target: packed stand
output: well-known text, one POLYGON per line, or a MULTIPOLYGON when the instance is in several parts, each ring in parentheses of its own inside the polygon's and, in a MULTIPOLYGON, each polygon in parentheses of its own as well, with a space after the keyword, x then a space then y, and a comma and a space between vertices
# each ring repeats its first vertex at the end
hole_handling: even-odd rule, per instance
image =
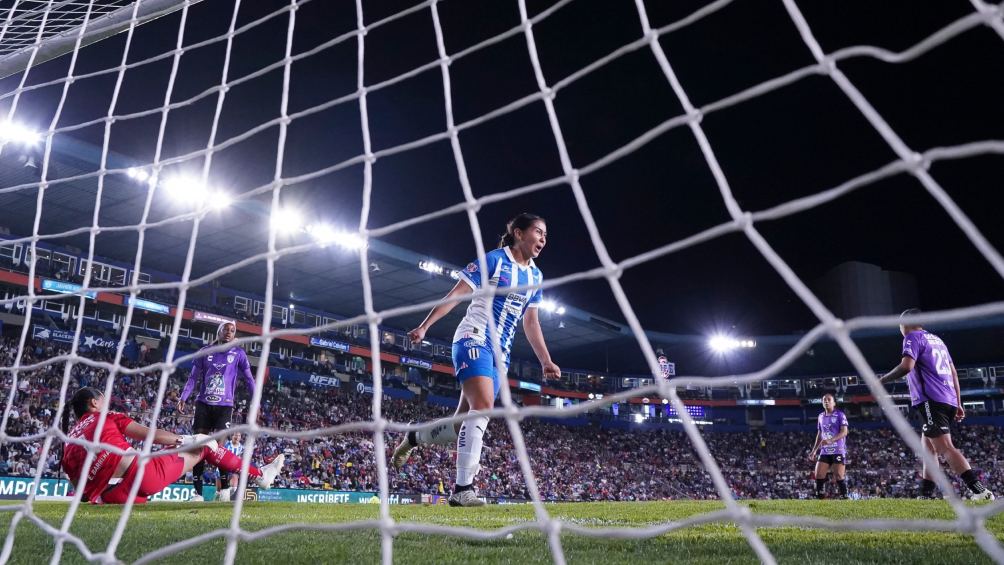
MULTIPOLYGON (((529 457, 542 497, 547 500, 627 500, 716 499, 718 495, 687 437, 680 431, 647 431, 604 428, 598 425, 570 426, 536 420, 521 421, 529 457)), ((704 427, 705 440, 737 498, 809 498, 813 496, 812 463, 806 458, 814 433, 753 431, 744 433, 713 432, 704 427)), ((371 433, 356 432, 304 439, 264 437, 257 440, 254 458, 260 463, 283 451, 288 460, 276 487, 377 491, 378 484, 371 433)), ((263 425, 283 431, 303 431, 370 419, 372 397, 352 389, 266 384, 259 417, 263 425)), ((917 496, 918 463, 903 441, 891 429, 855 430, 852 422, 847 470, 851 498, 917 496)), ((8 420, 7 434, 14 437, 43 433, 55 420, 65 363, 54 363, 35 370, 18 372, 17 392, 8 420)), ((481 471, 476 484, 481 495, 492 498, 526 498, 524 481, 505 423, 495 419, 490 426, 481 471)), ((389 477, 391 491, 418 494, 441 494, 450 492, 454 468, 452 451, 431 445, 415 450, 407 464, 389 477)), ((954 432, 953 439, 981 471, 984 483, 994 492, 1004 492, 1004 448, 1000 446, 998 428, 965 425, 954 432)), ((111 406, 147 423, 156 402, 160 373, 117 376, 111 406)), ((38 463, 42 442, 0 443, 0 475, 32 476, 38 463)), ((177 400, 188 373, 180 371, 169 378, 158 426, 181 434, 190 432, 192 416, 177 413, 177 400)), ((419 422, 447 416, 452 410, 415 401, 384 399, 383 414, 396 422, 419 422)), ((108 372, 79 364, 71 366, 69 394, 82 385, 104 388, 108 372)), ((40 342, 29 344, 21 361, 22 366, 66 352, 40 342)), ((17 343, 8 339, 0 344, 0 365, 12 367, 17 343)), ((59 476, 59 450, 54 448, 45 461, 45 477, 59 476)), ((249 394, 241 389, 233 421, 244 423, 249 394)), ((12 389, 12 373, 4 372, 3 391, 12 389)), ((396 437, 387 437, 388 461, 396 437)), ((102 358, 98 351, 87 355, 102 358)))

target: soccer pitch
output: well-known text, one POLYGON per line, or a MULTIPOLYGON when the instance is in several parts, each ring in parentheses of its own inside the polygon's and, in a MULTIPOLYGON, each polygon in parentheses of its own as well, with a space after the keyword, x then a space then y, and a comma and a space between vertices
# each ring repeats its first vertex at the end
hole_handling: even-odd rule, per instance
MULTIPOLYGON (((906 532, 902 531, 842 532, 793 526, 757 529, 779 563, 991 563, 970 536, 940 532, 906 532)), ((610 540, 563 533, 561 539, 568 563, 753 563, 758 561, 739 530, 732 522, 717 522, 692 527, 645 540, 610 540)), ((238 545, 237 563, 378 563, 380 559, 380 535, 374 528, 337 532, 306 530, 283 533, 238 545)), ((400 533, 393 544, 395 563, 548 563, 552 560, 545 538, 538 530, 523 530, 508 539, 473 541, 452 536, 400 533)), ((117 553, 119 560, 130 562, 159 547, 230 526, 231 505, 218 503, 155 503, 135 508, 117 553)), ((953 519, 952 510, 944 501, 888 500, 846 501, 749 501, 745 503, 754 513, 821 517, 829 519, 953 519)), ((575 503, 546 505, 552 516, 585 527, 637 527, 669 522, 724 508, 719 502, 676 501, 668 502, 575 503)), ((474 509, 416 505, 391 507, 392 515, 397 521, 484 529, 488 530, 530 524, 535 519, 531 505, 488 506, 474 509)), ((250 532, 291 523, 338 523, 379 518, 377 505, 311 505, 291 503, 247 503, 244 508, 241 526, 250 532)), ((81 506, 70 530, 97 552, 104 551, 122 509, 114 506, 81 506)), ((12 563, 48 563, 55 545, 50 537, 26 519, 17 528, 12 563)), ((225 539, 216 538, 158 561, 162 563, 220 563, 225 552, 225 539)), ((39 502, 34 505, 36 515, 57 528, 68 507, 67 503, 39 502)), ((1004 540, 1004 517, 999 515, 987 521, 988 529, 1000 540, 1004 540)), ((66 544, 63 555, 65 564, 85 561, 72 544, 66 544)), ((0 514, 0 524, 6 533, 12 513, 0 514)))

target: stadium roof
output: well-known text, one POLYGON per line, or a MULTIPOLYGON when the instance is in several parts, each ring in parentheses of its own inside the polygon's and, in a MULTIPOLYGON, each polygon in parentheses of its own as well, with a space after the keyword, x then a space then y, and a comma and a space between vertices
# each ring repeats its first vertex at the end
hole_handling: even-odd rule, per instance
MULTIPOLYGON (((281 305, 292 302, 348 317, 364 313, 363 290, 358 252, 333 245, 282 255, 276 264, 274 303, 281 305)), ((444 296, 456 282, 449 275, 450 270, 463 268, 377 240, 369 241, 368 268, 373 289, 374 307, 379 311, 436 300, 444 296), (431 260, 445 268, 441 276, 419 269, 419 262, 431 260)), ((211 212, 200 223, 191 276, 204 276, 267 250, 270 193, 237 202, 219 212, 211 212)), ((60 233, 91 226, 98 184, 97 175, 66 182, 56 182, 45 189, 39 235, 60 233)), ((564 304, 564 314, 542 312, 549 348, 554 352, 597 345, 631 334, 625 326, 564 304)), ((173 222, 147 230, 143 244, 142 267, 179 275, 184 267, 192 231, 192 220, 173 222)), ((123 174, 105 175, 98 224, 105 228, 140 224, 147 194, 143 184, 123 174)), ((59 135, 55 143, 49 178, 64 179, 94 172, 100 162, 100 147, 59 135)), ((37 202, 37 190, 27 189, 0 194, 0 204, 6 212, 5 227, 18 237, 32 234, 37 202)), ((101 232, 96 239, 95 254, 128 263, 135 259, 138 241, 137 229, 101 232)), ((264 259, 219 276, 220 285, 264 296, 267 273, 264 259)), ((38 181, 38 168, 23 165, 24 158, 9 152, 0 162, 0 184, 6 188, 38 181)), ((148 224, 189 211, 157 190, 151 206, 148 224)), ((462 304, 434 328, 434 336, 448 341, 463 312, 462 304)), ((49 241, 53 245, 67 245, 87 251, 90 232, 83 230, 75 234, 49 241)), ((426 314, 424 310, 387 320, 385 325, 406 329, 416 326, 426 314)), ((109 154, 107 169, 123 169, 137 165, 121 155, 109 154)), ((301 246, 311 239, 301 233, 293 238, 278 236, 277 247, 301 246)), ((533 357, 528 345, 523 338, 516 346, 517 355, 533 357)))
MULTIPOLYGON (((335 245, 282 255, 276 263, 274 303, 299 303, 342 316, 353 316, 364 313, 359 254, 335 245)), ((97 190, 100 147, 65 136, 56 137, 48 176, 55 181, 45 191, 39 235, 80 232, 48 241, 52 244, 87 249, 97 190), (80 177, 66 182, 57 180, 80 177)), ((550 351, 566 366, 615 371, 646 371, 637 342, 627 326, 568 304, 563 314, 543 312, 541 317, 550 351)), ((463 267, 377 240, 370 240, 368 263, 376 310, 380 311, 439 299, 454 285, 449 272, 463 267), (419 269, 419 262, 432 260, 444 268, 442 276, 419 269)), ((270 192, 235 202, 221 212, 210 212, 200 223, 191 276, 204 276, 266 251, 270 192)), ((650 340, 688 373, 719 374, 746 371, 764 367, 797 342, 801 335, 757 336, 758 348, 727 360, 717 359, 707 351, 706 336, 647 332, 650 340)), ((107 231, 111 228, 139 224, 147 198, 143 185, 124 174, 105 175, 99 223, 104 229, 96 238, 95 254, 124 262, 134 261, 138 241, 137 230, 107 231)), ((184 268, 193 222, 178 220, 148 228, 144 239, 142 265, 147 269, 178 274, 184 268)), ((0 193, 0 206, 5 212, 5 227, 18 237, 32 234, 38 191, 30 188, 0 193)), ((963 359, 994 362, 993 343, 998 343, 1004 319, 998 317, 948 326, 945 330, 982 332, 967 344, 963 359), (996 336, 987 340, 987 330, 996 336)), ((7 150, 0 160, 0 186, 11 187, 38 182, 38 169, 24 163, 41 163, 41 155, 7 150)), ((821 343, 795 363, 792 370, 818 374, 849 369, 849 364, 832 341, 821 343)), ((267 272, 264 260, 220 275, 220 285, 263 296, 267 272)), ((895 360, 896 331, 890 330, 858 333, 868 358, 895 360)), ((189 210, 159 191, 151 201, 148 223, 156 223, 189 210)), ((463 311, 462 305, 434 328, 431 336, 449 341, 463 311)), ((426 314, 424 310, 384 320, 387 326, 405 329, 416 326, 426 314)), ((513 354, 518 358, 533 359, 533 352, 519 331, 513 354)), ((120 155, 109 154, 107 169, 124 169, 137 164, 120 155)), ((277 248, 300 246, 311 241, 304 233, 298 238, 279 237, 277 248)))

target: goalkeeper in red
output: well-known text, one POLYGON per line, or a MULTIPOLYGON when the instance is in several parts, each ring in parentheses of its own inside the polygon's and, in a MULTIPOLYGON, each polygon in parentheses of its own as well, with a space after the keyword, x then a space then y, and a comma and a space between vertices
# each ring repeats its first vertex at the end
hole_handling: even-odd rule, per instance
MULTIPOLYGON (((87 472, 85 485, 81 482, 87 452, 85 448, 71 442, 64 447, 61 466, 76 489, 83 489, 83 499, 96 504, 125 504, 137 478, 139 463, 136 455, 123 455, 104 449, 97 452, 87 472), (114 479, 122 479, 116 484, 111 484, 114 479)), ((225 471, 235 473, 240 471, 241 459, 219 446, 216 441, 210 440, 204 445, 185 452, 153 456, 147 463, 136 496, 135 503, 145 503, 148 497, 157 493, 178 480, 199 463, 207 461, 225 471)), ((106 401, 100 390, 86 387, 77 391, 63 411, 62 424, 69 438, 95 441, 98 419, 106 401), (75 415, 75 424, 68 432, 70 411, 75 415)), ((109 411, 100 434, 99 442, 124 450, 132 448, 126 438, 139 441, 146 440, 149 428, 135 422, 126 414, 109 411)), ((283 467, 284 455, 280 455, 260 469, 251 464, 248 475, 262 488, 269 488, 283 467)), ((206 436, 181 436, 162 430, 156 430, 153 440, 155 444, 177 447, 205 439, 206 436)))
MULTIPOLYGON (((913 409, 922 423, 922 440, 925 447, 930 453, 944 457, 953 472, 959 475, 970 491, 969 499, 975 501, 994 500, 994 494, 983 485, 961 451, 954 446, 951 438, 950 425, 952 421, 961 422, 966 415, 962 404, 957 372, 947 347, 939 336, 926 331, 920 324, 900 324, 903 341, 901 363, 880 379, 883 384, 906 376, 913 409)), ((926 465, 923 469, 920 498, 932 498, 936 486, 926 465)), ((921 313, 917 308, 904 311, 901 317, 921 313)))
MULTIPOLYGON (((510 360, 509 353, 518 323, 522 319, 524 332, 540 363, 545 378, 560 376, 560 368, 550 359, 537 313, 543 296, 539 288, 516 288, 542 284, 542 274, 533 262, 546 244, 546 224, 540 216, 524 213, 511 220, 498 248, 485 255, 487 271, 483 273, 477 261, 470 263, 446 298, 456 298, 481 289, 497 289, 497 295, 474 297, 455 333, 452 352, 455 372, 463 390, 456 413, 471 416, 460 425, 442 422, 433 427, 416 432, 409 432, 393 453, 393 464, 400 469, 415 446, 430 443, 457 446, 457 464, 455 490, 449 499, 450 506, 479 506, 483 504, 474 491, 474 481, 479 471, 483 439, 490 419, 482 413, 492 408, 501 386, 508 386, 506 373, 510 360), (499 341, 502 370, 498 368, 490 327, 499 341)), ((445 302, 432 310, 420 326, 408 333, 412 343, 420 343, 431 326, 453 309, 457 302, 445 302)))

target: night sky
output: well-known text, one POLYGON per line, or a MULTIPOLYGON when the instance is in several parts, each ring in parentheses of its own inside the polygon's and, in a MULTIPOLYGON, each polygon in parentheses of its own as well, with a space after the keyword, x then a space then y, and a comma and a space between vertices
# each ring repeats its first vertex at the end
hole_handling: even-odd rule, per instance
MULTIPOLYGON (((863 261, 916 276, 922 309, 933 310, 1001 300, 1003 282, 916 179, 902 174, 868 186, 815 209, 757 227, 802 279, 812 282, 843 261, 863 261)), ((704 117, 702 124, 740 206, 755 211, 824 190, 893 161, 895 154, 828 76, 815 76, 704 117)), ((727 326, 744 335, 788 334, 813 327, 815 318, 742 234, 732 234, 626 271, 621 280, 645 329, 699 335, 727 326)), ((841 62, 840 67, 909 146, 915 150, 1004 137, 1004 39, 988 26, 977 26, 908 63, 890 64, 864 57, 841 62)), ((619 261, 730 220, 719 191, 689 127, 664 133, 631 154, 581 179, 588 203, 612 258, 619 261)), ((744 0, 660 39, 690 100, 699 107, 815 62, 781 3, 744 0)), ((574 166, 583 168, 683 110, 648 47, 630 53, 560 90, 554 103, 574 166)), ((563 172, 543 103, 538 101, 461 133, 460 140, 474 194, 482 196, 557 177, 563 172)), ((799 4, 825 52, 863 43, 899 52, 974 10, 968 1, 898 2, 815 0, 799 4)), ((574 0, 533 28, 545 77, 551 85, 642 34, 634 1, 574 0)), ((449 141, 440 141, 376 161, 370 227, 379 227, 463 201, 463 196, 449 141)), ((569 187, 563 184, 482 208, 478 215, 486 242, 493 247, 508 218, 521 211, 534 211, 548 219, 549 243, 537 263, 551 279, 600 265, 569 187)), ((455 119, 461 124, 538 90, 522 33, 455 61, 450 67, 455 119)), ((446 130, 442 78, 436 67, 367 96, 373 149, 379 151, 446 130)), ((353 99, 290 124, 283 175, 290 177, 319 169, 363 153, 358 102, 353 99)), ((1000 154, 935 163, 930 173, 999 250, 1004 239, 1000 211, 1004 158, 1000 154)), ((438 58, 430 10, 426 8, 367 33, 365 79, 373 86, 438 58)), ((289 108, 292 113, 356 92, 357 45, 354 38, 292 65, 289 108)), ((353 167, 283 189, 282 200, 343 227, 357 226, 362 200, 362 166, 353 167)), ((520 24, 517 2, 448 0, 439 4, 447 51, 452 54, 520 24)), ((476 255, 465 214, 454 214, 386 235, 384 241, 463 266, 476 255)), ((216 139, 224 140, 279 115, 282 68, 230 89, 216 139)), ((277 126, 216 154, 212 174, 237 192, 269 182, 274 174, 277 126)), ((315 0, 296 10, 294 55, 356 28, 354 1, 315 0)), ((284 13, 236 38, 230 77, 246 75, 283 58, 289 16, 284 13)), ((204 148, 217 101, 214 94, 170 113, 164 144, 165 158, 204 148)), ((161 107, 172 63, 167 59, 128 70, 116 115, 161 107)), ((187 99, 219 83, 224 50, 221 43, 183 55, 172 101, 187 99)), ((106 114, 115 76, 75 82, 59 126, 88 121, 106 114)), ((160 114, 115 123, 110 148, 142 163, 153 159, 160 114)), ((605 280, 567 284, 550 292, 560 301, 620 322, 624 319, 605 280)), ((177 40, 180 11, 139 28, 128 59, 135 62, 171 50, 177 40)), ((224 34, 234 3, 206 0, 189 10, 185 45, 224 34)), ((24 94, 16 118, 37 125, 51 121, 61 89, 56 86, 24 94)), ((81 51, 76 74, 117 66, 126 38, 124 33, 81 51)), ((706 3, 647 1, 653 28, 683 18, 706 3)), ((238 28, 288 4, 258 0, 242 3, 238 28)), ((365 21, 371 24, 416 2, 364 2, 365 21)), ((68 56, 33 69, 28 85, 65 76, 68 56)), ((99 145, 104 127, 97 125, 67 134, 99 145)), ((15 89, 20 74, 0 81, 2 93, 15 89)), ((528 2, 531 18, 554 2, 528 2)))

